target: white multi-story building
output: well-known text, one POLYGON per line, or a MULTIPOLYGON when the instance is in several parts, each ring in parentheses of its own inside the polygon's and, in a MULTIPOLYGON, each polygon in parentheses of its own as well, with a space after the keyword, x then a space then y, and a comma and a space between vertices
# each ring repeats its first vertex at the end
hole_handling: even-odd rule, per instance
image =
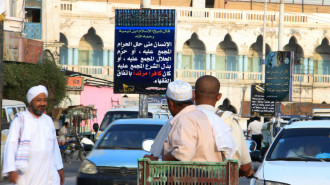
MULTIPOLYGON (((186 0, 151 0, 151 9, 175 9, 177 13, 176 42, 175 78, 187 81, 193 85, 199 76, 207 74, 216 76, 221 82, 221 92, 224 98, 229 98, 240 113, 244 112, 243 102, 250 101, 250 85, 262 82, 262 56, 263 20, 264 14, 262 1, 186 0)), ((45 49, 49 50, 54 58, 63 68, 88 74, 113 81, 115 9, 135 9, 140 8, 140 1, 135 0, 115 1, 117 0, 95 1, 42 0, 40 23, 42 30, 40 39, 44 42, 45 49)), ((318 103, 327 102, 330 97, 328 92, 330 87, 330 17, 328 5, 330 1, 326 0, 317 2, 313 1, 292 1, 286 0, 284 19, 283 39, 284 47, 278 49, 279 11, 279 0, 274 1, 268 1, 267 20, 267 29, 265 37, 266 51, 286 50, 295 52, 293 84, 293 102, 299 102, 318 103)))

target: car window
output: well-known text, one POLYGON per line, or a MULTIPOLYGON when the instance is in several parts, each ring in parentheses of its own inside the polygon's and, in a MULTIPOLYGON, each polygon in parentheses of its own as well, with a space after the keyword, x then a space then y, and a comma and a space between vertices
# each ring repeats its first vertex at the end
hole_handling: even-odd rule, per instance
POLYGON ((11 122, 14 118, 14 117, 17 112, 16 108, 14 107, 9 107, 11 108, 7 108, 8 118, 9 116, 9 122, 11 122))
POLYGON ((2 111, 2 123, 7 122, 8 122, 7 118, 6 114, 7 116, 6 111, 7 110, 3 108, 2 111))
POLYGON ((25 111, 25 107, 16 107, 18 108, 18 112, 25 111))
MULTIPOLYGON (((116 120, 121 119, 127 119, 134 118, 138 118, 138 111, 115 111, 111 112, 107 112, 103 119, 99 130, 102 131, 103 131, 107 128, 109 124, 116 120)), ((152 113, 149 112, 148 115, 149 118, 152 118, 152 113)))
POLYGON ((145 125, 141 124, 137 125, 133 124, 125 124, 121 125, 115 125, 111 126, 111 127, 104 136, 98 145, 97 148, 109 149, 142 149, 142 141, 145 139, 154 139, 162 126, 163 125, 145 125))
POLYGON ((296 129, 284 129, 281 134, 276 140, 269 153, 266 160, 313 160, 330 158, 330 128, 298 128, 296 129))

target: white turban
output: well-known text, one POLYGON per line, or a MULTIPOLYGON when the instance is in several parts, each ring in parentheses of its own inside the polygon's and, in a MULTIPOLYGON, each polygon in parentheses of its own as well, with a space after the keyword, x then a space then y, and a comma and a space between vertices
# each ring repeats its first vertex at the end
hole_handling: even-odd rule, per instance
POLYGON ((29 104, 36 96, 37 96, 42 93, 46 94, 47 98, 48 96, 48 92, 45 86, 41 85, 39 85, 37 86, 31 87, 28 92, 26 96, 29 104))

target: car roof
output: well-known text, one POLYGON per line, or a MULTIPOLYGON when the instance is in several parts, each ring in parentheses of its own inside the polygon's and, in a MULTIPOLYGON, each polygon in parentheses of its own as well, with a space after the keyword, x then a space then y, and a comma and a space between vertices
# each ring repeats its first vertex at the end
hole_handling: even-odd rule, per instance
POLYGON ((285 129, 289 129, 302 128, 330 128, 330 120, 315 120, 311 121, 312 120, 308 121, 298 121, 294 122, 289 125, 284 126, 285 129))
MULTIPOLYGON (((139 109, 139 107, 135 106, 129 106, 131 107, 121 108, 114 108, 107 111, 108 112, 126 111, 138 111, 139 109)), ((153 106, 149 107, 148 108, 148 112, 153 113, 161 112, 162 113, 169 113, 169 111, 162 109, 157 107, 157 108, 153 106)))
POLYGON ((24 102, 20 101, 14 100, 3 99, 2 102, 2 106, 16 106, 20 105, 25 106, 24 102))
POLYGON ((127 124, 145 124, 156 125, 154 124, 158 125, 162 125, 166 123, 165 122, 168 120, 155 119, 149 118, 135 118, 131 119, 121 119, 115 120, 115 121, 111 123, 111 125, 115 125, 122 124, 120 125, 127 124))

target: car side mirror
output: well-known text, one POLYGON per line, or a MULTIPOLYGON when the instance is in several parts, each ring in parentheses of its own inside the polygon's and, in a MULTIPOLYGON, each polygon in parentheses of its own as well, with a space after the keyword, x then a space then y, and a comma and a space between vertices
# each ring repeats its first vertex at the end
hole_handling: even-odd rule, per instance
POLYGON ((246 144, 249 150, 249 152, 255 151, 257 146, 257 144, 254 140, 248 139, 244 140, 246 141, 246 144))
POLYGON ((251 160, 254 161, 262 162, 261 153, 261 151, 259 150, 255 150, 251 152, 250 151, 251 160))
POLYGON ((98 132, 99 127, 98 123, 94 123, 93 126, 93 130, 96 132, 98 132))
POLYGON ((147 152, 150 152, 151 151, 151 147, 154 142, 154 140, 150 139, 145 139, 144 141, 143 139, 142 145, 142 149, 147 152))

